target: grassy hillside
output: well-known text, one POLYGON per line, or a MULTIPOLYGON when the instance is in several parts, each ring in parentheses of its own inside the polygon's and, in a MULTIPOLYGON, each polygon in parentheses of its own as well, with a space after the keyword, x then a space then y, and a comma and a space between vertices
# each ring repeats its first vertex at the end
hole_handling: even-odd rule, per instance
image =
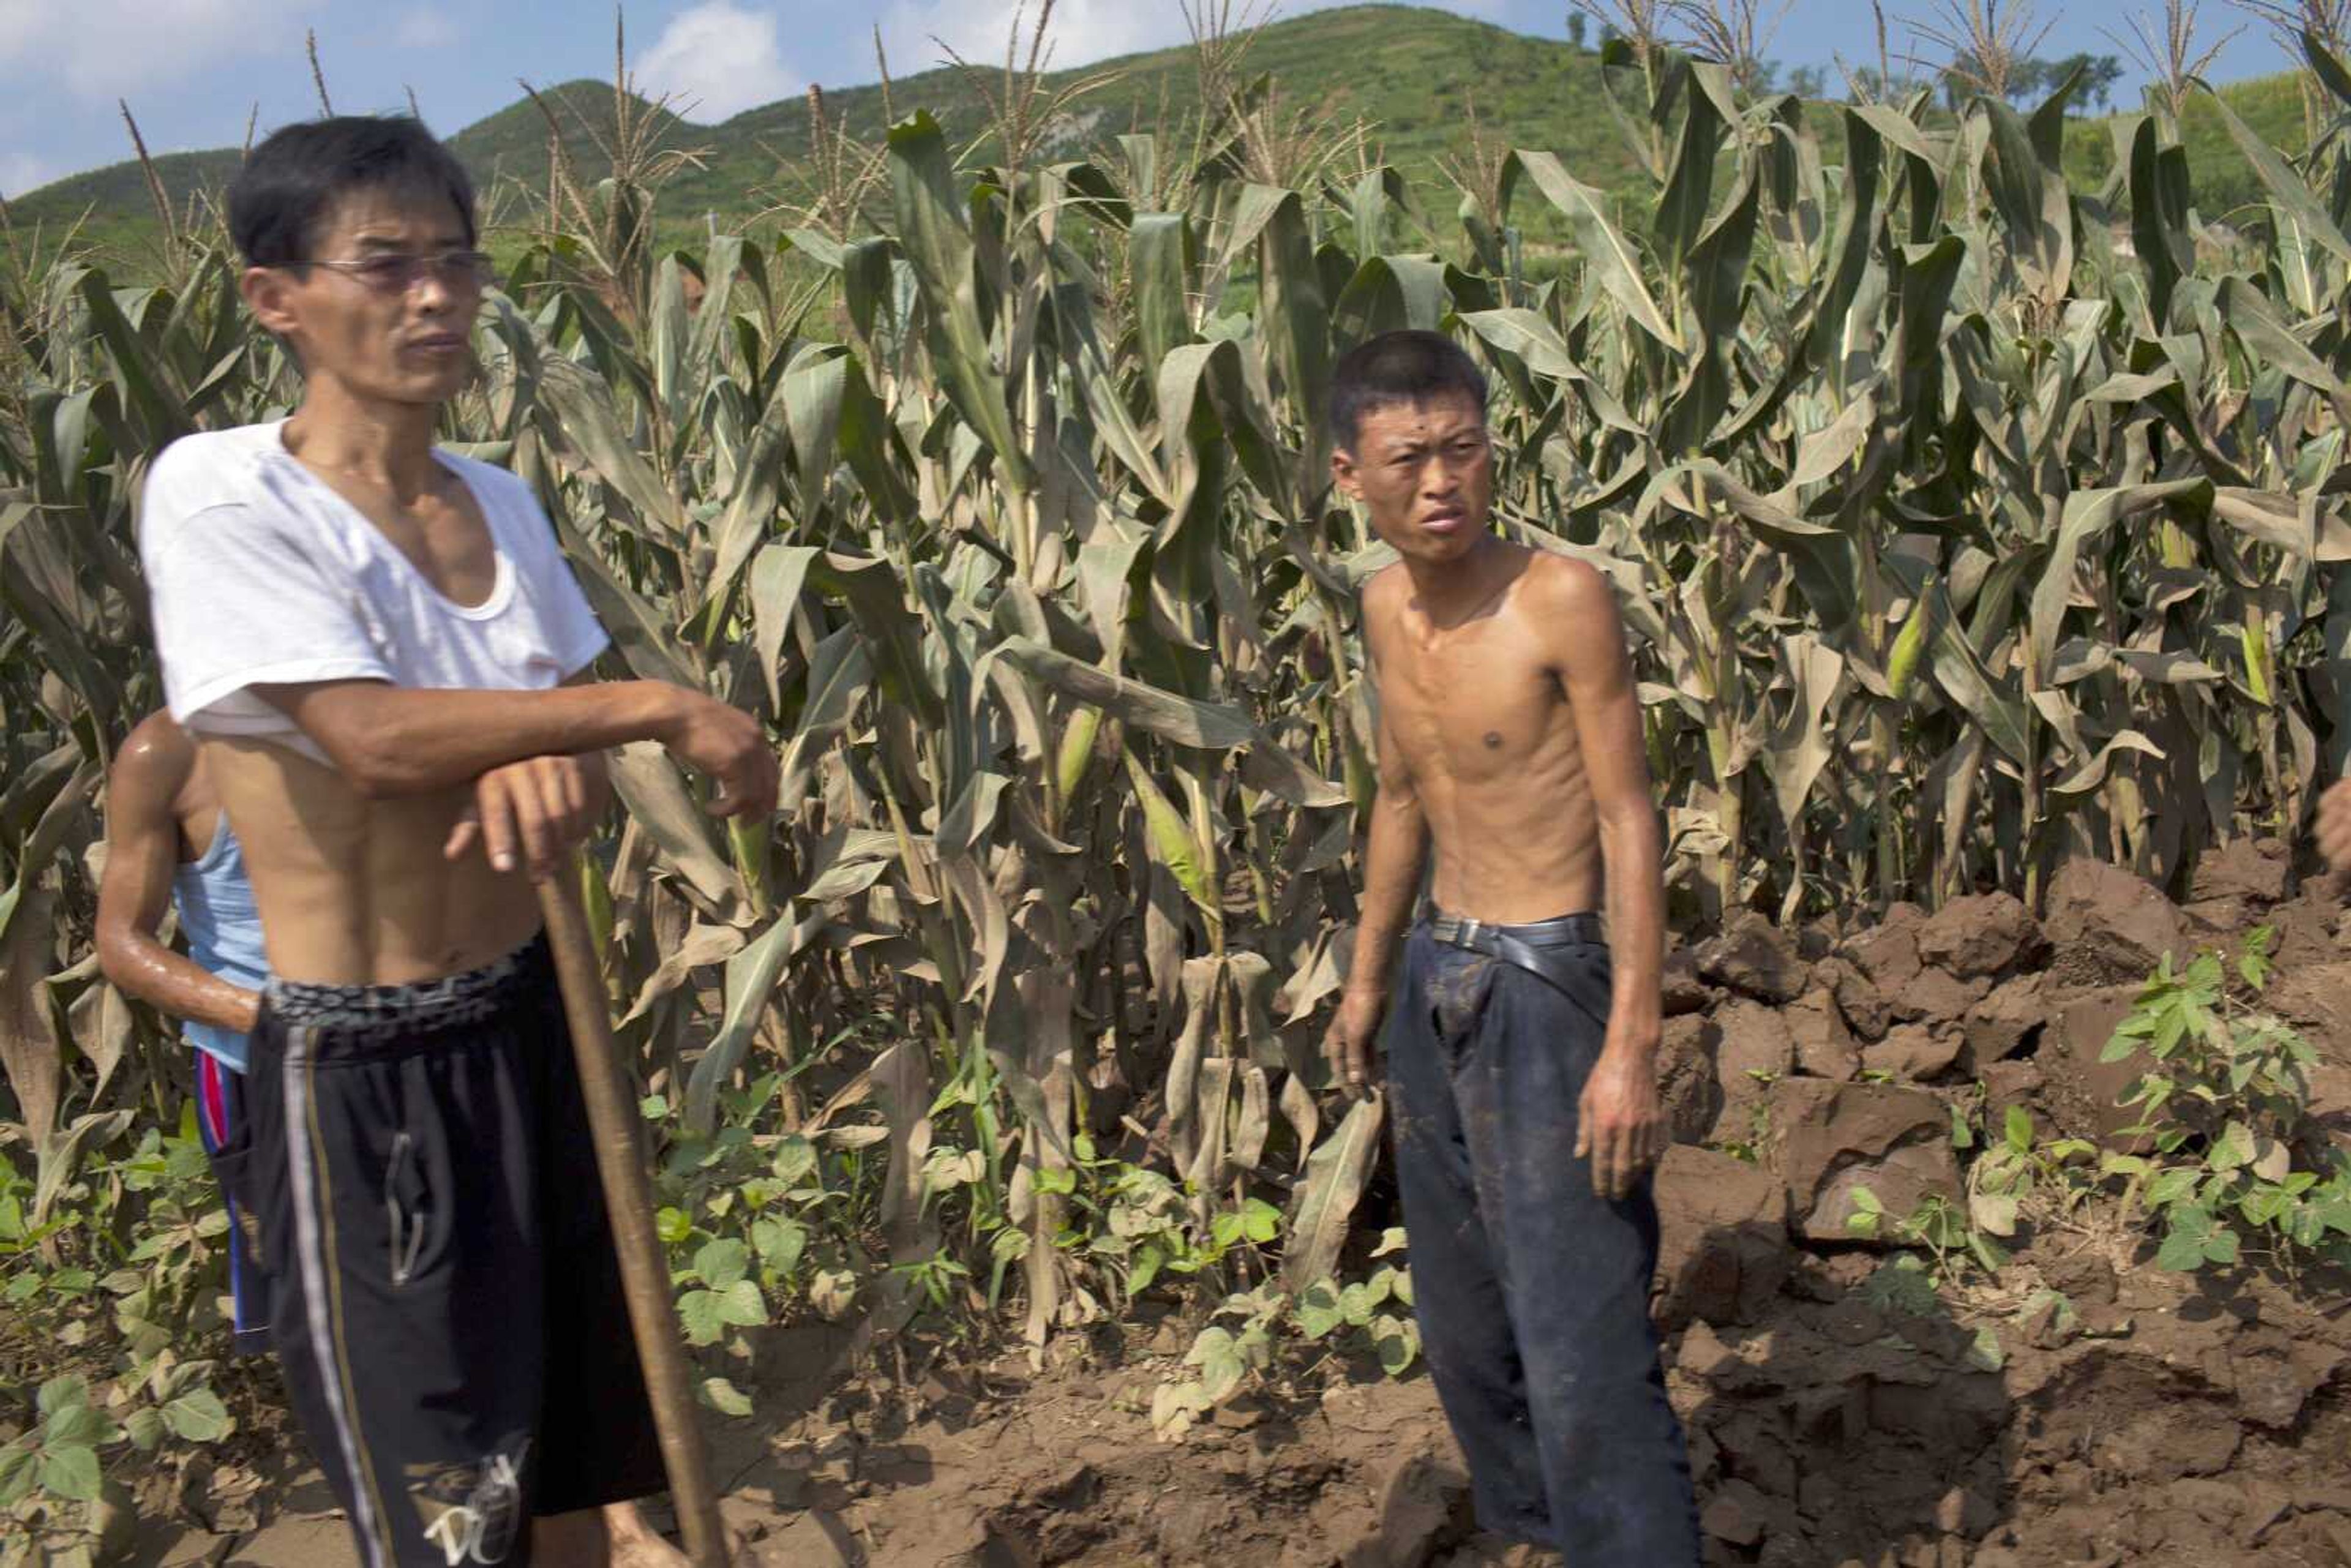
MULTIPOLYGON (((2190 99, 2182 120, 2197 205, 2206 218, 2222 218, 2240 207, 2265 199, 2252 170, 2231 139, 2212 101, 2200 93, 2190 99)), ((2291 156, 2300 156, 2308 146, 2300 75, 2289 72, 2223 85, 2217 89, 2229 107, 2270 144, 2291 156)), ((2068 125, 2065 166, 2076 186, 2094 187, 2104 183, 2118 158, 2112 120, 2093 119, 2068 125)))
MULTIPOLYGON (((1634 172, 1606 116, 1597 113, 1598 68, 1592 54, 1425 6, 1368 5, 1311 14, 1266 27, 1252 43, 1244 69, 1277 78, 1282 106, 1371 121, 1387 155, 1416 174, 1433 174, 1436 158, 1467 144, 1465 103, 1473 99, 1494 136, 1558 150, 1588 182, 1612 186, 1634 172)), ((810 141, 809 105, 798 99, 755 109, 715 127, 672 120, 662 144, 698 152, 706 166, 684 173, 673 189, 670 210, 745 218, 792 193, 810 141)), ((1116 79, 1075 106, 1072 140, 1094 140, 1197 110, 1198 86, 1189 47, 1159 51, 1054 74, 1053 86, 1109 74, 1116 79)), ((150 234, 152 204, 138 164, 126 162, 66 179, 10 202, 15 220, 58 225, 91 213, 93 237, 105 244, 150 234)), ((546 117, 527 98, 454 136, 453 142, 486 187, 504 178, 543 183, 547 161, 546 117)), ((926 107, 961 141, 982 137, 989 116, 979 85, 952 67, 896 79, 889 98, 897 113, 926 107)), ((609 133, 613 99, 610 85, 581 81, 553 89, 570 155, 584 173, 601 173, 601 154, 575 115, 609 133)), ((238 160, 235 149, 158 160, 175 203, 224 183, 238 160)), ((826 89, 827 110, 861 135, 877 136, 884 123, 883 94, 878 84, 826 89)), ((988 88, 1000 86, 1000 67, 988 73, 988 88)))
MULTIPOLYGON (((1596 57, 1561 41, 1529 37, 1449 13, 1416 5, 1364 5, 1310 14, 1267 26, 1253 41, 1243 71, 1274 76, 1285 115, 1307 110, 1371 124, 1375 145, 1411 176, 1436 183, 1438 159, 1467 149, 1469 104, 1495 140, 1555 151, 1589 184, 1621 189, 1636 172, 1601 100, 1596 57)), ((702 166, 681 173, 664 204, 680 223, 707 213, 737 225, 796 195, 810 140, 808 103, 794 99, 749 110, 716 126, 697 126, 663 114, 661 145, 696 152, 702 166)), ((1064 130, 1072 152, 1132 128, 1178 120, 1200 108, 1193 52, 1177 47, 1054 74, 1053 87, 1106 75, 1110 82, 1080 100, 1064 130)), ((86 235, 102 248, 133 255, 153 237, 152 201, 137 163, 126 162, 66 179, 10 204, 16 222, 62 225, 89 214, 86 235)), ((542 189, 548 170, 548 115, 525 98, 452 138, 487 191, 517 180, 542 189)), ((959 141, 983 139, 990 118, 982 88, 1000 88, 1001 68, 980 67, 983 81, 950 67, 897 79, 888 98, 897 114, 926 107, 959 141)), ((2188 115, 2190 157, 2200 208, 2214 216, 2258 197, 2258 187, 2208 102, 2199 99, 2188 115)), ((544 90, 577 167, 590 178, 604 172, 600 142, 610 141, 614 97, 610 85, 582 80, 544 90)), ((2305 141, 2297 78, 2285 74, 2223 88, 2234 108, 2279 148, 2298 152, 2305 141)), ((224 185, 239 158, 234 149, 163 157, 157 167, 176 203, 224 185)), ((2068 129, 2067 170, 2085 188, 2102 183, 2115 160, 2112 129, 2103 120, 2080 120, 2068 129)), ((886 121, 883 89, 869 85, 826 89, 827 113, 871 141, 886 121)), ((1840 150, 1834 133, 1823 141, 1832 161, 1840 150)))

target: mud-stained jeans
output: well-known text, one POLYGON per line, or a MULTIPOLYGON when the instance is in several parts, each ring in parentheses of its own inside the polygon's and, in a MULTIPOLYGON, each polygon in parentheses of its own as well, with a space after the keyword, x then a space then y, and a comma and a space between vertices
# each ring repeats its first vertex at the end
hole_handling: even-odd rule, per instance
POLYGON ((1425 924, 1413 929, 1387 1038, 1397 1160, 1423 1349, 1447 1416, 1468 1461, 1480 1525, 1501 1535, 1559 1548, 1570 1568, 1689 1568, 1700 1560, 1697 1515, 1683 1433, 1667 1400, 1647 1302, 1659 1244, 1656 1214, 1646 1179, 1629 1199, 1610 1203, 1593 1194, 1588 1160, 1574 1158, 1580 1094, 1603 1045, 1612 977, 1606 947, 1588 942, 1552 949, 1578 998, 1508 963, 1436 943, 1425 924))

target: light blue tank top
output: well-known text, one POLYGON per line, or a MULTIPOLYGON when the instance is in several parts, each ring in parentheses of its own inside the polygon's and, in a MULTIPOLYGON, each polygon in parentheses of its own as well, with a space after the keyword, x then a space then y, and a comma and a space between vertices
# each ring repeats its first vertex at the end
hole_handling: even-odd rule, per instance
MULTIPOLYGON (((257 907, 246 870, 242 850, 223 810, 219 815, 211 843, 199 860, 180 864, 174 873, 173 898, 191 958, 204 968, 236 985, 261 989, 268 974, 257 907)), ((213 1025, 190 1020, 183 1024, 185 1039, 240 1073, 247 1068, 247 1036, 213 1025)))

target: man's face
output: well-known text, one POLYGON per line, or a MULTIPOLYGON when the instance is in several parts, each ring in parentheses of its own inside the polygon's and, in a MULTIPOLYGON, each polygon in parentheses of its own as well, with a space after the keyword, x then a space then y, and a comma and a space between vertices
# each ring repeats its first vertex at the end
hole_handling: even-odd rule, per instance
POLYGON ((1484 538, 1492 497, 1491 454, 1482 408, 1466 393, 1447 393, 1424 402, 1379 404, 1361 417, 1353 450, 1333 452, 1333 478, 1342 491, 1364 505, 1376 535, 1408 559, 1444 565, 1462 559, 1484 538))
POLYGON ((244 290, 260 322, 294 346, 311 382, 330 378, 360 400, 436 405, 457 392, 471 369, 471 330, 481 300, 482 277, 470 263, 472 241, 453 203, 389 190, 361 189, 349 193, 330 206, 309 241, 306 259, 325 265, 248 269, 244 290))

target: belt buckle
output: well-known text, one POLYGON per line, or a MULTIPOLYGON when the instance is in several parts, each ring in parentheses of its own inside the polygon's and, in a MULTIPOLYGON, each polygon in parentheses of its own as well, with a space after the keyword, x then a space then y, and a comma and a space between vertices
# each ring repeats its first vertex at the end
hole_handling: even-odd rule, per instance
POLYGON ((1485 929, 1483 921, 1473 917, 1460 919, 1458 934, 1459 946, 1473 951, 1479 950, 1477 945, 1479 937, 1485 929))

